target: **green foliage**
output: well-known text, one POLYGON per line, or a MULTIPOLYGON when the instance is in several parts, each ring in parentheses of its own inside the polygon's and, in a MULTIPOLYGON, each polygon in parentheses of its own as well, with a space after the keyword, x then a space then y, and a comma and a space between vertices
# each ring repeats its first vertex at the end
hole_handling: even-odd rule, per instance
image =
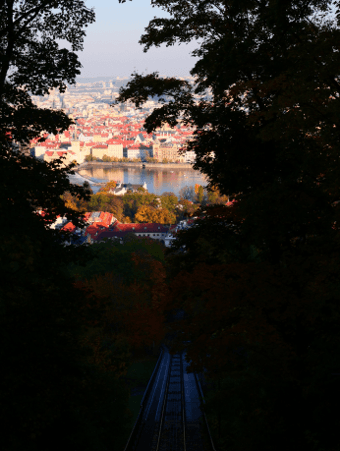
POLYGON ((214 204, 218 202, 217 201, 218 197, 219 197, 217 192, 215 191, 208 190, 207 196, 208 200, 208 201, 210 204, 214 204))
POLYGON ((177 204, 178 204, 178 198, 172 193, 163 193, 160 198, 161 202, 162 208, 164 208, 171 212, 175 212, 177 204))
POLYGON ((198 190, 197 197, 198 203, 202 204, 204 199, 204 190, 203 186, 200 185, 198 190))
POLYGON ((98 159, 98 158, 93 156, 93 155, 90 154, 85 156, 85 160, 86 162, 97 161, 98 159))
POLYGON ((164 250, 162 245, 156 240, 141 240, 137 238, 132 234, 130 239, 126 239, 123 246, 118 242, 109 240, 105 240, 101 242, 93 244, 88 250, 89 256, 86 264, 78 264, 70 263, 69 270, 72 275, 76 276, 82 280, 89 279, 97 275, 103 275, 109 272, 113 272, 118 280, 123 281, 128 284, 139 279, 142 275, 137 275, 134 263, 131 257, 133 253, 140 255, 147 255, 160 262, 164 262, 164 250))
POLYGON ((139 207, 143 206, 147 206, 153 203, 157 196, 154 194, 147 192, 143 193, 127 193, 122 196, 122 200, 124 204, 124 215, 130 217, 133 223, 133 221, 136 213, 139 207))
POLYGON ((124 215, 123 213, 124 209, 124 205, 122 199, 118 196, 111 194, 100 192, 92 195, 90 200, 88 204, 88 211, 106 211, 111 213, 120 221, 124 221, 124 215))

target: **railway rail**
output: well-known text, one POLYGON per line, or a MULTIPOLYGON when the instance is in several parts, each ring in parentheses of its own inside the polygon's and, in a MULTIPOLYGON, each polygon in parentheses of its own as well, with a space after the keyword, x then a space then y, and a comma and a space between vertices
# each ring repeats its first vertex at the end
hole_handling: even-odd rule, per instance
POLYGON ((141 405, 141 409, 133 430, 124 451, 214 451, 213 444, 208 444, 202 438, 202 426, 206 419, 200 410, 201 394, 197 379, 194 374, 186 372, 187 364, 183 354, 170 355, 165 348, 159 358, 144 395, 141 405))
POLYGON ((168 378, 164 396, 160 420, 157 425, 158 427, 155 432, 155 436, 157 440, 153 449, 155 451, 173 451, 182 450, 186 451, 185 430, 185 414, 184 410, 185 402, 183 402, 184 398, 182 354, 177 354, 173 356, 170 356, 170 360, 168 378))

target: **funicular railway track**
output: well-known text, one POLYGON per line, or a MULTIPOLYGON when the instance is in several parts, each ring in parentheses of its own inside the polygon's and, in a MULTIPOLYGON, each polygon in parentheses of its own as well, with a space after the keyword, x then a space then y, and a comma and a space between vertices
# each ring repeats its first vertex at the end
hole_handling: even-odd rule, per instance
POLYGON ((161 416, 160 419, 156 446, 152 449, 155 451, 173 451, 182 450, 186 451, 186 431, 184 390, 182 356, 181 354, 177 354, 170 357, 171 361, 170 361, 167 385, 165 390, 161 416))
POLYGON ((124 451, 210 451, 214 448, 203 442, 201 432, 202 422, 202 417, 200 409, 200 397, 196 377, 192 374, 187 374, 186 369, 187 364, 184 359, 183 354, 170 355, 165 349, 158 362, 142 401, 140 413, 127 445, 124 451))

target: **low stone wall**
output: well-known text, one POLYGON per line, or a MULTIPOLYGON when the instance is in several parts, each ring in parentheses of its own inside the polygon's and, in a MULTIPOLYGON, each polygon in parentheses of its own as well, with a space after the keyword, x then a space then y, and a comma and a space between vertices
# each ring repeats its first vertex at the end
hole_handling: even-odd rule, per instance
POLYGON ((84 169, 88 169, 92 167, 103 167, 107 168, 114 167, 137 167, 139 168, 144 167, 147 169, 165 169, 163 170, 169 169, 173 170, 192 169, 193 171, 193 165, 189 163, 169 163, 165 164, 161 163, 152 163, 130 162, 98 162, 95 161, 91 162, 87 162, 83 163, 76 168, 75 167, 75 172, 84 169))

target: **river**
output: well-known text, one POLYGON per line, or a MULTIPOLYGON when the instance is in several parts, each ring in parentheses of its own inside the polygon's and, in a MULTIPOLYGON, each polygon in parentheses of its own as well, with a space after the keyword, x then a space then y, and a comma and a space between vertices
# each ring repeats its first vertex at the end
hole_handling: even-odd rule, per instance
MULTIPOLYGON (((161 194, 164 192, 172 192, 178 196, 181 189, 185 186, 195 186, 195 184, 207 186, 206 177, 199 172, 190 168, 155 168, 149 167, 143 168, 139 166, 129 167, 96 167, 94 166, 79 170, 79 175, 98 181, 104 182, 113 180, 117 182, 143 185, 144 181, 147 185, 147 189, 150 193, 161 194)), ((100 186, 93 185, 91 187, 94 192, 98 191, 100 186)))

